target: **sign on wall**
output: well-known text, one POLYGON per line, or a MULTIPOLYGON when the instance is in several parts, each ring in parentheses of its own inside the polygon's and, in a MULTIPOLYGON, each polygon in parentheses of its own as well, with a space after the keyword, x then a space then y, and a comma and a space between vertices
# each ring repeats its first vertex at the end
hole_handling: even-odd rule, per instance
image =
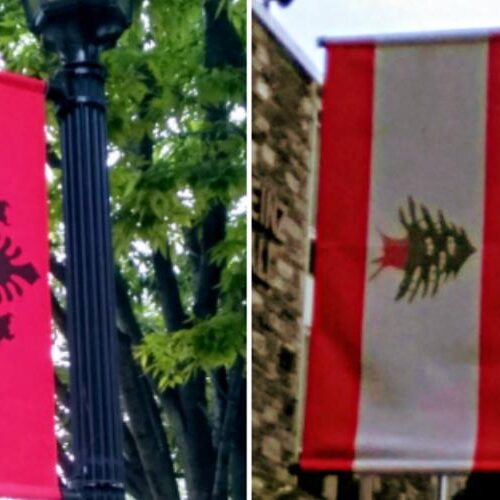
POLYGON ((268 288, 275 272, 273 268, 276 258, 276 254, 279 248, 283 246, 285 239, 283 232, 284 222, 286 214, 286 206, 279 200, 275 189, 260 182, 254 179, 252 187, 252 220, 253 226, 252 271, 255 279, 268 288))

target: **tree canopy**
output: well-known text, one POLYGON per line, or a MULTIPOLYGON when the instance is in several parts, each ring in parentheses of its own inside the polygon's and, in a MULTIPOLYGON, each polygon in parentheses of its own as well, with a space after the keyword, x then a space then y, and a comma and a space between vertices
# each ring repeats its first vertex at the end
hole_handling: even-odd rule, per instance
MULTIPOLYGON (((138 499, 238 499, 246 497, 246 377, 245 372, 246 290, 246 156, 246 54, 246 2, 242 0, 137 0, 134 24, 119 40, 117 48, 101 55, 107 71, 109 143, 108 161, 112 193, 112 221, 115 261, 117 316, 127 493, 138 499)), ((71 417, 69 410, 68 361, 65 337, 64 239, 62 217, 61 178, 58 125, 53 108, 48 106, 46 131, 50 204, 51 278, 53 295, 54 349, 57 368, 57 433, 59 441, 59 472, 63 485, 71 475, 72 460, 68 424, 71 417)), ((0 2, 0 58, 5 69, 50 80, 59 64, 56 55, 45 52, 27 29, 19 0, 4 0, 0 2)))

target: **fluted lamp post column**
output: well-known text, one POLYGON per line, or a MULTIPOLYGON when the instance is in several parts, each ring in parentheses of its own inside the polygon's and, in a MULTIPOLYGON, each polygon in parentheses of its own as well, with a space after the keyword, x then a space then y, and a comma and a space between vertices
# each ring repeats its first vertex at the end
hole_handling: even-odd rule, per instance
POLYGON ((67 323, 70 356, 71 428, 74 469, 65 498, 98 499, 124 499, 124 474, 118 382, 118 367, 115 324, 114 287, 109 210, 109 194, 106 161, 107 141, 104 67, 99 62, 100 52, 113 46, 131 21, 133 0, 21 0, 32 32, 42 40, 46 48, 59 53, 62 67, 52 87, 51 95, 56 102, 61 133, 63 176, 63 198, 67 263, 66 283, 67 293, 67 323))

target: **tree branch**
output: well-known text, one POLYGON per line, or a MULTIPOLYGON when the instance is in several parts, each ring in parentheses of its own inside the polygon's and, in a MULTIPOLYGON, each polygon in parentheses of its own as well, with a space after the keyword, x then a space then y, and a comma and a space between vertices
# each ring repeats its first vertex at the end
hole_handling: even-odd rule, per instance
POLYGON ((70 402, 70 396, 69 391, 67 387, 60 379, 56 374, 55 377, 55 381, 56 395, 58 400, 61 404, 67 408, 69 408, 70 402))
POLYGON ((199 228, 198 224, 188 228, 184 228, 183 232, 186 245, 188 252, 189 259, 191 266, 193 276, 193 280, 197 288, 197 284, 199 280, 199 273, 201 257, 201 251, 199 237, 199 228))
POLYGON ((51 289, 51 294, 52 314, 54 321, 57 327, 64 337, 66 337, 66 314, 55 295, 51 289))
POLYGON ((171 454, 165 435, 159 410, 155 402, 151 387, 148 381, 143 375, 132 356, 130 338, 121 331, 118 336, 120 359, 120 376, 125 408, 129 418, 130 430, 135 440, 142 464, 153 498, 157 499, 168 498, 174 500, 179 500, 179 494, 174 472, 171 454))
POLYGON ((118 326, 125 334, 129 336, 135 346, 142 341, 143 335, 134 313, 130 299, 128 294, 128 290, 126 282, 118 268, 115 268, 116 298, 116 309, 118 326))
POLYGON ((236 418, 235 429, 231 450, 230 463, 230 495, 233 500, 245 500, 247 497, 247 477, 246 473, 247 467, 247 411, 246 388, 246 378, 244 378, 240 387, 240 394, 238 400, 238 410, 236 418))
POLYGON ((194 313, 197 318, 205 318, 214 315, 217 311, 219 292, 219 286, 221 274, 221 267, 212 261, 211 250, 220 242, 225 238, 226 210, 222 203, 216 202, 209 210, 202 223, 201 246, 199 277, 195 298, 194 313))
MULTIPOLYGON (((214 470, 215 452, 211 439, 211 433, 210 424, 206 416, 207 404, 205 390, 205 375, 200 373, 178 388, 165 391, 160 396, 162 403, 174 426, 178 430, 177 437, 180 446, 186 477, 186 482, 190 499, 197 500, 208 498, 207 493, 211 490, 214 470)), ((182 308, 177 282, 171 260, 166 258, 159 252, 154 252, 153 263, 158 293, 167 330, 172 332, 186 327, 187 316, 182 308)))
POLYGON ((218 444, 217 463, 214 485, 212 493, 212 500, 225 500, 228 496, 228 477, 230 450, 236 430, 236 420, 241 392, 241 388, 243 381, 243 372, 244 360, 240 355, 230 371, 230 385, 223 425, 221 432, 220 441, 218 444))
POLYGON ((133 436, 127 424, 123 424, 124 451, 126 459, 125 462, 125 472, 127 489, 139 500, 153 500, 142 464, 138 449, 133 436))
MULTIPOLYGON (((196 474, 192 469, 196 467, 195 462, 189 458, 192 452, 189 448, 187 437, 194 425, 184 410, 180 389, 169 389, 160 393, 159 397, 161 404, 167 415, 176 437, 176 441, 179 447, 182 461, 186 477, 186 484, 191 498, 197 498, 191 494, 192 485, 196 483, 196 474)), ((130 333, 130 339, 133 344, 138 343, 142 337, 142 333, 139 333, 139 327, 134 316, 125 280, 120 277, 117 281, 118 296, 117 301, 117 307, 118 321, 124 332, 130 333)), ((149 383, 149 388, 157 388, 151 377, 142 375, 149 383)), ((161 277, 156 276, 157 283, 161 277)))
POLYGON ((65 285, 65 265, 61 262, 58 261, 56 257, 52 254, 50 256, 50 271, 53 276, 62 284, 65 285))
POLYGON ((155 273, 156 282, 156 286, 160 303, 166 323, 168 331, 173 332, 187 327, 187 316, 182 305, 176 276, 174 272, 172 262, 170 258, 165 256, 159 251, 155 251, 153 255, 153 265, 155 273))
POLYGON ((206 68, 220 68, 226 66, 245 69, 246 65, 246 60, 244 47, 242 41, 229 17, 227 7, 220 8, 220 0, 206 0, 204 4, 205 18, 206 27, 205 32, 205 59, 204 63, 206 68))
POLYGON ((59 441, 57 441, 57 451, 58 463, 62 470, 64 475, 64 478, 67 479, 71 478, 73 467, 73 463, 70 459, 63 447, 59 441))
POLYGON ((52 169, 61 169, 62 167, 62 162, 60 157, 59 156, 49 144, 47 144, 47 162, 52 169))

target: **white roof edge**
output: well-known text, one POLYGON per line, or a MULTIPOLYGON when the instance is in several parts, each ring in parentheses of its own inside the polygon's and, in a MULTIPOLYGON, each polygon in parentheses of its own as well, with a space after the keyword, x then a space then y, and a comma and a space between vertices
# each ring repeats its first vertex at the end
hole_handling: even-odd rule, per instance
POLYGON ((488 28, 483 28, 456 29, 414 32, 388 33, 360 35, 342 35, 323 37, 318 40, 318 45, 323 46, 330 44, 357 44, 370 43, 383 44, 416 43, 451 42, 455 42, 479 40, 500 35, 500 27, 488 28))
POLYGON ((256 0, 252 0, 252 8, 253 12, 266 28, 275 36, 277 40, 290 54, 299 66, 314 80, 321 84, 323 79, 320 71, 308 57, 305 53, 292 38, 272 16, 269 11, 261 3, 256 0))

